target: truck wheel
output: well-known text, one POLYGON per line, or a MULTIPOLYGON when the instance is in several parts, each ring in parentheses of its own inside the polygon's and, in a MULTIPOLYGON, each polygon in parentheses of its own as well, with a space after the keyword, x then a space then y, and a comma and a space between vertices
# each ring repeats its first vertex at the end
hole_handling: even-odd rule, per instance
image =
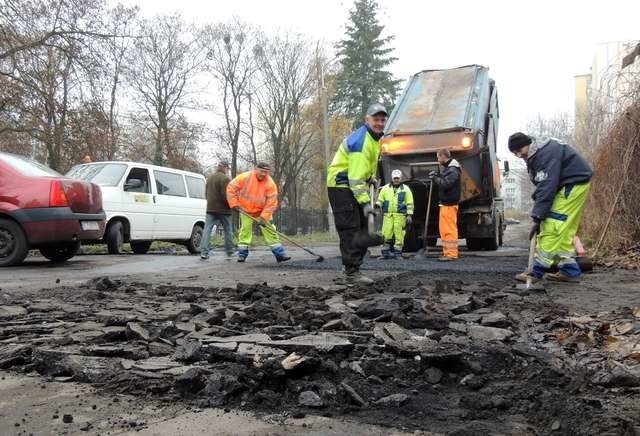
POLYGON ((108 232, 106 237, 108 250, 108 254, 123 254, 124 252, 123 248, 124 240, 124 227, 122 221, 116 221, 109 226, 108 232))
POLYGON ((483 242, 484 238, 466 238, 466 245, 468 250, 471 251, 481 251, 483 248, 483 242))
POLYGON ((190 239, 185 244, 188 251, 192 254, 200 254, 200 246, 203 235, 203 227, 199 224, 194 225, 190 239))
POLYGON ((26 237, 22 229, 18 224, 11 220, 5 219, 0 219, 0 266, 10 266, 20 264, 24 259, 27 256, 29 247, 26 237))
POLYGON ((53 244, 40 247, 39 250, 43 257, 53 262, 59 263, 60 262, 64 262, 70 259, 76 255, 79 250, 81 245, 80 241, 72 241, 72 242, 53 244))
POLYGON ((130 245, 132 250, 135 254, 146 254, 148 251, 151 245, 151 241, 130 241, 130 245))

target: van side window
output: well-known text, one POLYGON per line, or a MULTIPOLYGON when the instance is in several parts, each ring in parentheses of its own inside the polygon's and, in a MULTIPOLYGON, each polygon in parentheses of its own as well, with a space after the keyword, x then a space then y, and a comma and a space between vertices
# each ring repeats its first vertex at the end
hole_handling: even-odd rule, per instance
POLYGON ((182 175, 163 171, 154 170, 154 174, 156 181, 156 185, 158 194, 163 195, 186 197, 186 189, 182 175))
POLYGON ((190 176, 185 176, 186 181, 189 194, 190 198, 205 199, 205 183, 203 179, 198 178, 190 176))
POLYGON ((147 169, 143 168, 137 168, 133 167, 130 171, 126 178, 125 183, 124 189, 126 192, 147 193, 151 193, 151 188, 149 178, 149 173, 147 169), (143 183, 139 186, 130 183, 133 180, 139 180, 143 183), (129 183, 131 187, 127 186, 129 183))

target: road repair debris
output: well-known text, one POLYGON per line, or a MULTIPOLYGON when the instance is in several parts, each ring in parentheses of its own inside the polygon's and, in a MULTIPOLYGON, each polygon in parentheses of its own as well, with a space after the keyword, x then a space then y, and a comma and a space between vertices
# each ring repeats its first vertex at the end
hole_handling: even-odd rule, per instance
POLYGON ((0 294, 0 368, 23 372, 36 372, 51 379, 93 384, 107 393, 157 397, 167 401, 182 401, 194 407, 232 407, 287 418, 312 413, 413 430, 424 429, 443 434, 635 434, 640 425, 640 308, 628 308, 603 313, 573 314, 543 294, 520 295, 508 285, 428 279, 409 273, 378 281, 373 287, 300 287, 239 284, 234 288, 158 285, 99 278, 81 287, 46 289, 13 299, 9 294, 0 294))

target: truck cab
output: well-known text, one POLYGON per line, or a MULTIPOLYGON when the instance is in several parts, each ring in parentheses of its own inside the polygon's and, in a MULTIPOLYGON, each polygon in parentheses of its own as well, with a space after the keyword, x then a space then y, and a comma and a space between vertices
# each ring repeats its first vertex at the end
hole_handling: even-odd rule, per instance
POLYGON ((471 65, 452 69, 421 71, 411 77, 389 118, 385 135, 381 141, 381 179, 386 182, 391 181, 391 170, 398 169, 402 171, 405 182, 413 192, 415 205, 414 226, 407 234, 404 245, 406 249, 435 245, 438 235, 438 203, 437 186, 433 187, 426 240, 423 239, 430 181, 427 176, 433 170, 438 171, 439 167, 436 157, 437 150, 446 147, 460 164, 462 170, 460 204, 458 222, 460 238, 466 239, 468 250, 496 250, 502 243, 504 228, 504 208, 500 192, 501 178, 496 151, 499 117, 497 88, 486 67, 475 65, 471 65))

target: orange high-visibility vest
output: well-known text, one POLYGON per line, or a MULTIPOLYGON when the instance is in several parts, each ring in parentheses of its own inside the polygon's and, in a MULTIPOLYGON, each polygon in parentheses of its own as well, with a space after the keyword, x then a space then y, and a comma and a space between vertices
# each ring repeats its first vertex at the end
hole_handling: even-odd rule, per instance
POLYGON ((227 199, 230 209, 238 206, 244 211, 250 215, 257 217, 259 216, 267 222, 271 221, 273 214, 276 211, 278 204, 277 198, 278 194, 277 187, 272 178, 268 175, 261 181, 258 180, 255 171, 249 171, 238 175, 227 185, 227 199))

